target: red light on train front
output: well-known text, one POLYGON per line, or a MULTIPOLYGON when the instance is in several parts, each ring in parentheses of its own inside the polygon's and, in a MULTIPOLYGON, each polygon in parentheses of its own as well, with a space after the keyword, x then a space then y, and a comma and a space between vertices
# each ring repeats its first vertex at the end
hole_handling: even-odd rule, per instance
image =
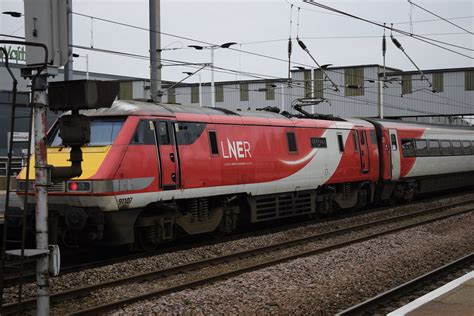
POLYGON ((77 183, 75 182, 71 182, 69 183, 68 184, 68 191, 77 191, 78 187, 77 183))
POLYGON ((70 192, 90 192, 91 190, 91 182, 87 181, 68 181, 67 184, 67 191, 70 192))

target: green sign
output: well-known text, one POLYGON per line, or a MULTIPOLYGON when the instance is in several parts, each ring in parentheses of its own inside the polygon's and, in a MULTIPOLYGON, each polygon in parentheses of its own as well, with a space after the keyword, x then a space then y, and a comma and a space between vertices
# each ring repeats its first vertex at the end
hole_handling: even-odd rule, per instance
MULTIPOLYGON (((25 47, 23 46, 16 46, 18 47, 8 46, 4 45, 3 48, 7 51, 8 57, 8 58, 10 62, 15 61, 18 63, 18 61, 26 61, 26 56, 25 47)), ((5 58, 4 54, 5 55, 3 50, 0 50, 0 58, 3 62, 5 58)))

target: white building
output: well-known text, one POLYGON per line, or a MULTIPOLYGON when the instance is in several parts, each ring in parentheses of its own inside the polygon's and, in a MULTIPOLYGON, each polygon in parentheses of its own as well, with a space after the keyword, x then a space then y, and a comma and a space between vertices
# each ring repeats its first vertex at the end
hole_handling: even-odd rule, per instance
MULTIPOLYGON (((379 65, 360 65, 344 67, 331 67, 326 69, 327 76, 334 82, 335 86, 325 77, 324 73, 317 69, 298 70, 292 71, 291 84, 285 79, 251 80, 216 82, 215 87, 215 106, 232 110, 249 108, 253 110, 269 106, 273 106, 285 111, 292 112, 291 104, 297 99, 305 97, 320 98, 324 100, 307 111, 344 117, 377 117, 379 113, 380 99, 382 93, 384 117, 410 117, 414 118, 429 117, 434 121, 446 122, 445 116, 471 116, 474 112, 473 96, 474 92, 474 67, 466 68, 424 70, 424 80, 418 71, 405 72, 401 70, 387 67, 384 87, 381 92, 379 80, 383 80, 383 67, 379 65)), ((183 84, 165 91, 163 102, 200 106, 211 106, 211 90, 210 83, 203 83, 200 94, 199 83, 183 84)))

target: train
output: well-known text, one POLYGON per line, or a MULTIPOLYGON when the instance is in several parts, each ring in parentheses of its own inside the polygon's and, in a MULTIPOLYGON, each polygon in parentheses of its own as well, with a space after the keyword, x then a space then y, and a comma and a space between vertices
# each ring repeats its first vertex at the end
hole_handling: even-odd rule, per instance
MULTIPOLYGON (((362 208, 367 205, 408 201, 418 194, 474 185, 474 129, 470 127, 451 126, 366 118, 336 118, 321 116, 302 117, 276 111, 233 111, 228 109, 118 100, 109 108, 80 112, 90 119, 91 141, 83 148, 82 174, 78 177, 50 184, 48 189, 50 240, 71 247, 93 244, 128 245, 146 250, 152 250, 181 236, 218 232, 230 233, 242 226, 299 216, 318 217, 345 210, 362 208)), ((68 166, 69 148, 62 146, 58 124, 54 124, 48 133, 48 165, 68 166)), ((24 194, 26 173, 24 169, 18 176, 18 195, 24 194)), ((31 167, 28 179, 34 179, 34 171, 31 167)), ((28 182, 32 191, 35 180, 28 182)))

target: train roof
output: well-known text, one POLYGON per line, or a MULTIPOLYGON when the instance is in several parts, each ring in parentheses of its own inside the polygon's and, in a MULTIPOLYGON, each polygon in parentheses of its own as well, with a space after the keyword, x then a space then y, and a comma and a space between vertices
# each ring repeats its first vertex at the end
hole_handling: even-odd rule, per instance
POLYGON ((233 111, 228 109, 220 108, 201 107, 189 105, 184 106, 175 104, 162 104, 139 101, 134 101, 130 100, 124 101, 120 100, 114 102, 110 108, 102 108, 95 110, 81 111, 81 114, 89 116, 112 116, 135 115, 155 115, 176 117, 175 116, 180 113, 187 114, 206 115, 211 116, 216 115, 248 117, 255 117, 279 119, 284 119, 289 120, 289 118, 278 113, 267 111, 233 111))
POLYGON ((470 131, 474 132, 474 127, 470 126, 454 125, 439 124, 435 123, 420 122, 406 121, 396 120, 382 119, 373 118, 369 119, 365 119, 369 122, 380 125, 386 128, 401 128, 405 129, 414 128, 446 129, 457 130, 463 130, 470 131))
MULTIPOLYGON (((241 111, 233 111, 228 109, 178 105, 174 104, 160 104, 140 101, 124 100, 120 100, 114 102, 110 108, 103 108, 96 110, 81 111, 81 114, 94 117, 127 116, 151 116, 172 117, 182 121, 196 121, 213 123, 248 124, 282 126, 305 126, 343 128, 350 128, 354 123, 347 120, 338 118, 334 120, 320 118, 308 119, 293 117, 289 117, 275 112, 262 110, 258 111, 243 110, 241 111)), ((358 125, 369 124, 359 119, 358 125)))

